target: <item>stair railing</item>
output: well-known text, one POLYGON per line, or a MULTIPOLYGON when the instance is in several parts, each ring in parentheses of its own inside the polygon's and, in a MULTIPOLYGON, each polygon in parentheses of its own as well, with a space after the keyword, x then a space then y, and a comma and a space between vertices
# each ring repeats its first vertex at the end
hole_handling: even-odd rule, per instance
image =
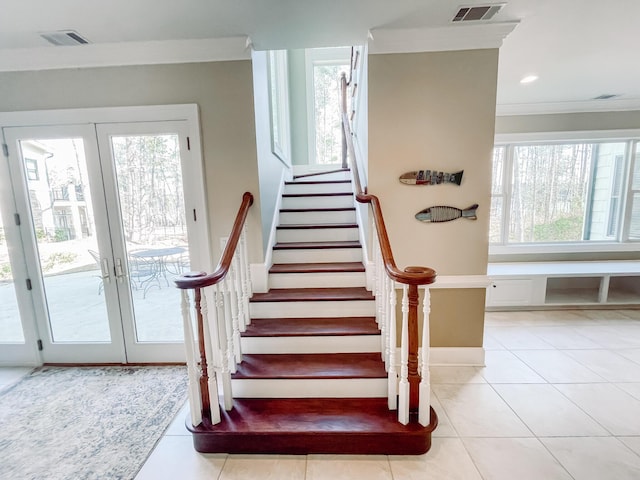
MULTIPOLYGON (((341 79, 343 140, 346 142, 345 150, 349 159, 355 185, 356 199, 359 203, 369 204, 374 222, 372 258, 374 265, 374 293, 376 300, 376 319, 381 331, 382 355, 388 375, 388 405, 391 410, 398 409, 398 421, 405 425, 409 423, 411 414, 418 413, 418 422, 425 427, 431 423, 429 360, 429 323, 430 301, 429 288, 425 289, 422 307, 423 316, 422 353, 420 360, 418 355, 419 337, 418 319, 419 297, 419 286, 434 283, 437 273, 429 267, 411 266, 401 270, 396 266, 388 236, 379 198, 362 188, 352 135, 350 120, 347 114, 347 95, 348 87, 355 88, 356 84, 349 85, 343 72, 341 79), (398 374, 396 365, 397 331, 396 323, 397 283, 402 289, 400 347, 400 370, 398 374)), ((352 55, 352 79, 357 58, 352 55)))
POLYGON ((229 237, 221 241, 223 253, 214 273, 190 272, 176 278, 175 285, 182 290, 182 311, 189 386, 188 395, 193 426, 215 424, 220 422, 219 390, 225 410, 233 409, 233 396, 231 386, 231 374, 235 373, 237 364, 243 360, 240 344, 240 335, 249 323, 249 300, 252 295, 247 250, 247 238, 245 221, 250 207, 253 203, 253 194, 245 192, 229 237))

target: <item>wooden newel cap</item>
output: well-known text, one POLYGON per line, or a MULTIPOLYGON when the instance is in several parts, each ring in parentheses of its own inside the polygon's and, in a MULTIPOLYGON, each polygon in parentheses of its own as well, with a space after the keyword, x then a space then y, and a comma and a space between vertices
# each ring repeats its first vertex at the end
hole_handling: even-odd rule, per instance
POLYGON ((428 267, 416 266, 409 266, 404 269, 405 274, 406 273, 412 273, 430 275, 435 275, 435 270, 432 269, 428 267))

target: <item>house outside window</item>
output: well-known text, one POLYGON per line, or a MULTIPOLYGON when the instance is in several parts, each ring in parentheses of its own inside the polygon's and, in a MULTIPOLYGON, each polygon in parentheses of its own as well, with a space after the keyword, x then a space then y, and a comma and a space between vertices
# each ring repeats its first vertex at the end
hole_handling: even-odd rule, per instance
POLYGON ((548 251, 569 251, 592 245, 595 252, 606 243, 610 250, 640 249, 640 229, 640 131, 637 137, 621 138, 568 139, 550 138, 546 141, 541 134, 520 140, 514 135, 505 135, 502 142, 499 135, 494 149, 490 229, 490 241, 492 253, 505 253, 528 246, 548 246, 548 251))
POLYGON ((36 159, 25 158, 25 167, 28 180, 32 180, 35 181, 39 180, 39 174, 38 163, 36 159))

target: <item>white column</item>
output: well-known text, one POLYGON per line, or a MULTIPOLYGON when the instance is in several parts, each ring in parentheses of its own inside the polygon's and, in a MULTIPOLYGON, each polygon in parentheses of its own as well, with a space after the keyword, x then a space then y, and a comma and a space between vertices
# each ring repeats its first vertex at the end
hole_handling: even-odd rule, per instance
POLYGON ((429 370, 430 348, 430 325, 429 321, 430 309, 430 289, 426 286, 423 304, 423 325, 421 365, 421 381, 419 387, 419 416, 418 420, 421 425, 426 426, 430 424, 430 374, 429 370))
POLYGON ((199 374, 198 363, 196 359, 196 351, 194 334, 192 320, 190 312, 190 303, 188 290, 181 290, 182 298, 181 305, 183 321, 185 350, 189 383, 188 388, 188 395, 190 411, 191 425, 196 426, 202 423, 202 408, 201 395, 199 383, 199 374))
POLYGON ((208 386, 212 425, 221 422, 218 398, 218 394, 217 373, 215 367, 215 363, 216 351, 211 337, 210 318, 207 297, 207 290, 211 289, 207 287, 202 290, 200 305, 203 321, 203 329, 205 352, 207 363, 208 386))
POLYGON ((388 332, 389 332, 389 338, 388 342, 389 348, 388 390, 388 406, 391 411, 397 409, 398 403, 397 399, 398 391, 398 384, 397 371, 395 363, 395 354, 397 341, 396 310, 396 305, 397 301, 396 297, 395 282, 391 280, 391 288, 389 294, 389 298, 390 312, 388 332))
POLYGON ((229 341, 228 343, 229 335, 225 318, 225 312, 224 297, 219 284, 214 286, 216 299, 216 311, 219 347, 220 351, 222 386, 224 406, 227 411, 233 409, 233 398, 231 386, 231 381, 229 363, 229 341))

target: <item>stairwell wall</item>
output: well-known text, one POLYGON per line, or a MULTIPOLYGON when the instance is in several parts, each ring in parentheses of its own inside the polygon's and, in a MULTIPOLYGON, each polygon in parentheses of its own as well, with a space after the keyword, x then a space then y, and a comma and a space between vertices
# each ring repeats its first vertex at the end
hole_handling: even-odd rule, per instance
MULTIPOLYGON (((494 137, 498 49, 462 51, 370 55, 368 59, 369 159, 369 191, 380 198, 396 262, 400 268, 412 265, 428 266, 446 276, 486 275, 491 181, 491 162, 494 137), (397 178, 406 171, 428 169, 449 172, 464 170, 462 185, 410 186, 401 184, 397 178), (444 223, 424 223, 413 218, 416 213, 427 207, 445 205, 463 209, 475 203, 479 204, 476 221, 461 219, 444 223)), ((447 289, 432 289, 431 324, 431 347, 482 347, 485 288, 447 289)))

